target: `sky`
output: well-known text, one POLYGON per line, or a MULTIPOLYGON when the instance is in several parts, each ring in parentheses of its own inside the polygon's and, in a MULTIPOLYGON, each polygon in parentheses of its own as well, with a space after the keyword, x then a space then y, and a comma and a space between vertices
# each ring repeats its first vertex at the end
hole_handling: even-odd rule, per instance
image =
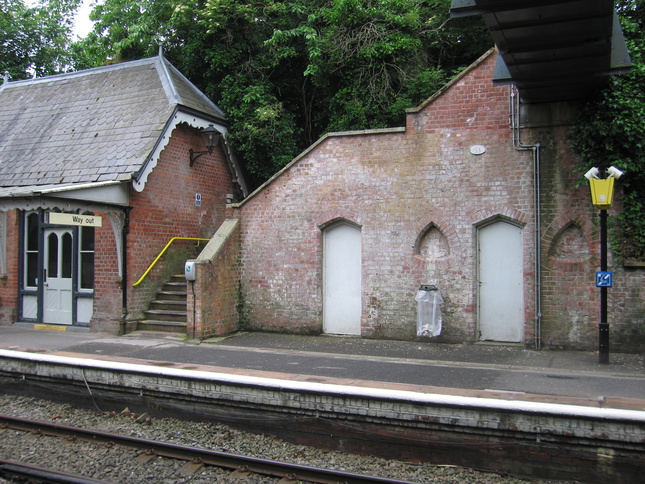
MULTIPOLYGON (((92 9, 91 3, 94 3, 94 0, 83 0, 83 3, 76 15, 75 20, 74 34, 80 37, 84 37, 88 34, 92 27, 92 23, 89 19, 89 15, 92 9)), ((25 0, 25 4, 30 6, 34 6, 37 4, 37 0, 25 0)))
POLYGON ((89 14, 92 8, 90 4, 91 4, 93 0, 84 0, 83 4, 76 15, 74 32, 77 36, 81 37, 85 37, 92 27, 92 23, 89 19, 89 14))

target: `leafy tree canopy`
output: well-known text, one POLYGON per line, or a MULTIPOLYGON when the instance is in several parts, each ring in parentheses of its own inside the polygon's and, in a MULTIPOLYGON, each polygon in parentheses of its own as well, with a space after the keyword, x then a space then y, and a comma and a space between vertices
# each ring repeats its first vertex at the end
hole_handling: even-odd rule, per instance
POLYGON ((593 166, 615 166, 626 172, 619 182, 623 189, 623 208, 617 216, 617 230, 613 239, 613 248, 616 254, 625 259, 645 260, 645 16, 642 4, 635 0, 619 1, 617 7, 633 66, 632 73, 612 76, 609 86, 594 99, 587 103, 581 111, 572 138, 572 147, 580 154, 582 165, 579 169, 582 174, 593 166))
POLYGON ((11 79, 16 80, 59 73, 69 69, 70 63, 69 47, 72 41, 73 17, 79 6, 81 0, 40 0, 34 7, 26 6, 23 0, 0 0, 0 74, 7 73, 11 79))
POLYGON ((138 0, 107 0, 93 9, 94 31, 74 47, 76 68, 85 68, 111 62, 155 55, 162 42, 166 57, 225 111, 231 125, 230 140, 256 185, 273 174, 323 134, 330 131, 398 126, 404 124, 404 109, 418 104, 438 89, 459 69, 468 65, 493 44, 480 18, 449 20, 450 0, 138 0))

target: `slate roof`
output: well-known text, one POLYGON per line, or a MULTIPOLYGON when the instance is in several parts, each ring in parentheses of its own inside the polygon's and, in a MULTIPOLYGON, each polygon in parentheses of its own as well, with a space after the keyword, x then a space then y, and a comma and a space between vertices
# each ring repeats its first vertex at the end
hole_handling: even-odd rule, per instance
POLYGON ((130 180, 143 168, 168 122, 176 111, 196 112, 206 119, 225 125, 223 112, 165 59, 161 56, 59 75, 14 82, 6 82, 0 86, 0 187, 13 187, 34 185, 86 183, 130 180))

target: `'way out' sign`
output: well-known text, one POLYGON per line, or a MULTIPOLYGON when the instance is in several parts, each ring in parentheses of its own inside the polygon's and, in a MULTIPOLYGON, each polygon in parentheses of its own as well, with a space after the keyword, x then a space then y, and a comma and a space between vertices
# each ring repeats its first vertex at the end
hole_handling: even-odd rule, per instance
POLYGON ((102 219, 100 216, 76 214, 52 212, 49 212, 49 223, 57 225, 76 225, 81 226, 102 227, 102 219))

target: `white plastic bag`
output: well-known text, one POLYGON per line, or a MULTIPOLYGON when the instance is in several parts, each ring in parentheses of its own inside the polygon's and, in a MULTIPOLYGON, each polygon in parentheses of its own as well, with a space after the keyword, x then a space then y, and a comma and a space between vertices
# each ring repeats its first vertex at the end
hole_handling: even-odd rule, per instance
POLYGON ((434 286, 421 286, 415 298, 418 307, 417 318, 417 336, 422 337, 435 337, 440 335, 442 328, 442 315, 441 308, 443 301, 441 294, 434 286))

